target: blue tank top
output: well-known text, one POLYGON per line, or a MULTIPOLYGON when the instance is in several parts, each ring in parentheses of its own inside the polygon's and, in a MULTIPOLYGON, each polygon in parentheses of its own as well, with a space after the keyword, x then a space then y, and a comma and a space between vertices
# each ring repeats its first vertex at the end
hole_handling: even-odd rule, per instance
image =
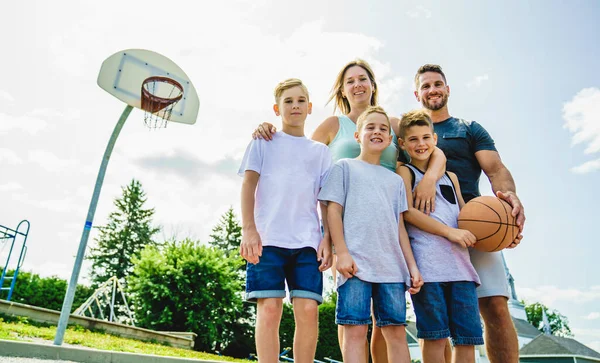
MULTIPOLYGON (((353 136, 356 131, 356 125, 350 118, 345 115, 342 115, 338 117, 339 125, 339 129, 334 139, 328 144, 334 162, 344 158, 356 158, 360 153, 360 146, 353 136)), ((399 148, 397 138, 392 128, 391 130, 393 143, 383 151, 380 162, 383 167, 395 172, 399 148)))

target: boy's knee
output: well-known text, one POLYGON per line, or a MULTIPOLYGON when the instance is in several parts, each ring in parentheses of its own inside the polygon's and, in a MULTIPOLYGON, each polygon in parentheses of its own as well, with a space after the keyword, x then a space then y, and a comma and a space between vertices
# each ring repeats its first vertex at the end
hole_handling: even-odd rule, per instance
POLYGON ((503 296, 493 296, 479 299, 479 306, 481 314, 486 324, 501 324, 507 322, 512 322, 509 309, 508 310, 507 298, 503 296))
POLYGON ((295 316, 302 318, 318 318, 318 304, 315 300, 307 299, 295 298, 293 302, 295 316))
POLYGON ((385 339, 389 341, 389 340, 400 341, 406 340, 406 334, 405 327, 400 325, 401 326, 397 326, 391 325, 389 326, 381 327, 380 329, 385 339))
POLYGON ((265 299, 258 299, 258 315, 261 319, 272 320, 276 320, 280 319, 283 306, 282 299, 270 298, 265 299))
POLYGON ((352 341, 361 341, 366 339, 368 330, 368 325, 344 325, 344 330, 343 334, 345 340, 352 341))

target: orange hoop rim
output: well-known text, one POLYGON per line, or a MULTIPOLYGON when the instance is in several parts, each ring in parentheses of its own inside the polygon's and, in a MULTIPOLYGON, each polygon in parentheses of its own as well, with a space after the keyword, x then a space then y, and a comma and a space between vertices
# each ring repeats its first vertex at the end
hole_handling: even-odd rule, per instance
POLYGON ((161 110, 165 108, 170 105, 180 101, 183 96, 184 89, 180 83, 173 79, 168 77, 158 76, 152 76, 147 78, 146 78, 142 84, 141 91, 142 95, 141 104, 141 108, 145 111, 153 113, 161 110), (171 84, 181 92, 178 96, 171 98, 166 98, 157 96, 152 94, 145 86, 152 82, 159 82, 171 84))

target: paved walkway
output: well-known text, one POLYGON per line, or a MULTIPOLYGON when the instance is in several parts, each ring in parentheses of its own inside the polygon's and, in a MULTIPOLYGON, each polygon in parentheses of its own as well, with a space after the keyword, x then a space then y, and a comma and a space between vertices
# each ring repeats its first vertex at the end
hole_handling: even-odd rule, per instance
POLYGON ((0 363, 74 363, 78 362, 89 363, 136 363, 140 362, 149 363, 218 363, 220 362, 197 359, 168 357, 152 355, 107 351, 87 348, 68 346, 58 346, 29 342, 12 341, 0 339, 0 363))
POLYGON ((0 363, 77 363, 72 361, 56 360, 46 360, 31 358, 9 357, 0 357, 0 363))

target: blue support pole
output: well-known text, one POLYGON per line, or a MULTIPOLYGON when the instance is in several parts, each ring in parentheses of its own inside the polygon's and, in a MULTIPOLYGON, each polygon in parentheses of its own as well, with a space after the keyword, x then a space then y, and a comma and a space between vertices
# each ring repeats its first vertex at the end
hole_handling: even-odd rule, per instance
POLYGON ((134 107, 127 105, 121 115, 121 116, 114 129, 105 151, 97 178, 92 198, 90 204, 78 250, 69 284, 65 296, 54 341, 54 345, 62 345, 71 310, 79 275, 85 252, 97 205, 108 163, 113 149, 120 132, 126 120, 134 107))
MULTIPOLYGON (((7 299, 7 301, 10 301, 14 290, 18 275, 20 269, 25 257, 27 249, 26 242, 30 227, 30 223, 26 220, 22 220, 19 224, 16 229, 15 239, 12 244, 14 244, 16 240, 16 235, 21 234, 23 237, 23 243, 15 271, 13 275, 9 292, 7 299), (26 223, 26 230, 24 233, 19 231, 23 223, 26 223)), ((12 252, 12 246, 11 249, 12 252)), ((9 257, 10 260, 10 254, 9 257)), ((8 261, 7 264, 8 266, 8 261)))

